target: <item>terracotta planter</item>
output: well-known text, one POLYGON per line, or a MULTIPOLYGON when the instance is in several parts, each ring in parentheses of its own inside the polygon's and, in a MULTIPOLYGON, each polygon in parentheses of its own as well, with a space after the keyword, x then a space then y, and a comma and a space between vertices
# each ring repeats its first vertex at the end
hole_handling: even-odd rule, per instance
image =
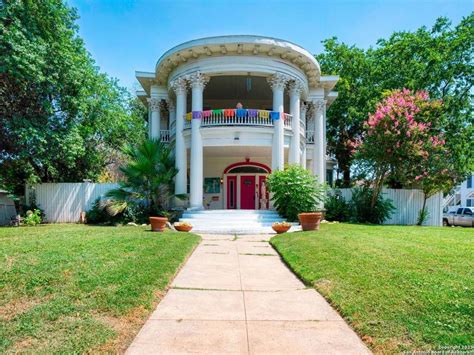
POLYGON ((167 221, 168 223, 168 218, 164 217, 149 217, 149 219, 151 226, 151 230, 154 231, 159 232, 163 232, 166 226, 167 221))
POLYGON ((278 234, 281 234, 287 232, 291 227, 291 225, 286 226, 282 225, 272 225, 272 229, 278 234))
POLYGON ((191 231, 193 227, 190 225, 174 225, 175 229, 178 231, 183 232, 187 232, 191 231))
POLYGON ((302 213, 298 214, 298 217, 303 231, 318 230, 319 230, 320 226, 320 222, 322 217, 322 213, 320 212, 310 212, 306 213, 302 213))

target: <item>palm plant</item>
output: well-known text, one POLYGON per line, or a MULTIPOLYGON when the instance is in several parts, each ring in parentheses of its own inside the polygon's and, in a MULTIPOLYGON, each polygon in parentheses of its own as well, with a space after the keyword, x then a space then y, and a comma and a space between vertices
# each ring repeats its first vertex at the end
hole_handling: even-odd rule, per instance
POLYGON ((171 144, 165 144, 159 140, 148 139, 144 141, 136 147, 130 146, 124 149, 124 153, 128 158, 128 162, 120 168, 125 177, 124 181, 120 183, 120 187, 112 190, 105 195, 112 199, 106 207, 107 211, 112 215, 123 212, 131 205, 142 205, 148 213, 149 216, 164 214, 164 206, 171 196, 170 193, 173 189, 173 179, 178 171, 175 167, 174 160, 171 154, 172 150, 171 144))

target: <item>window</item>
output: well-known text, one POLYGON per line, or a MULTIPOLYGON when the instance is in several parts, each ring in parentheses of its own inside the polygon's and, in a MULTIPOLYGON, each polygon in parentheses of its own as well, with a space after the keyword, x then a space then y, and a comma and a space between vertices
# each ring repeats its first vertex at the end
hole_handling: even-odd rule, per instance
POLYGON ((267 170, 257 166, 239 166, 229 170, 228 173, 234 173, 232 174, 241 173, 249 173, 253 174, 260 173, 264 174, 268 173, 267 170))
POLYGON ((464 215, 472 215, 472 213, 471 209, 465 208, 464 211, 464 215))
POLYGON ((466 204, 467 207, 474 207, 474 199, 467 199, 466 204))
POLYGON ((467 188, 472 188, 473 176, 472 174, 467 180, 467 188))
POLYGON ((458 208, 457 213, 459 215, 463 213, 463 208, 458 208))

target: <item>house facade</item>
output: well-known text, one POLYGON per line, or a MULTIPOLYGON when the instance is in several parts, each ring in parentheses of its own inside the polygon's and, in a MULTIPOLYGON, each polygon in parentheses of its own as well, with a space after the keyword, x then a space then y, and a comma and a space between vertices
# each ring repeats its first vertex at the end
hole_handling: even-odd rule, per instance
POLYGON ((149 106, 149 136, 167 142, 173 142, 176 165, 179 171, 175 180, 175 194, 189 194, 188 208, 195 209, 270 209, 268 192, 265 185, 266 176, 273 170, 283 169, 285 164, 298 164, 311 170, 320 182, 331 181, 336 161, 326 155, 326 109, 338 96, 333 90, 338 76, 322 76, 319 64, 313 55, 298 45, 279 39, 256 36, 221 36, 194 40, 178 45, 161 55, 153 72, 136 72, 136 76, 143 89, 136 94, 149 106))

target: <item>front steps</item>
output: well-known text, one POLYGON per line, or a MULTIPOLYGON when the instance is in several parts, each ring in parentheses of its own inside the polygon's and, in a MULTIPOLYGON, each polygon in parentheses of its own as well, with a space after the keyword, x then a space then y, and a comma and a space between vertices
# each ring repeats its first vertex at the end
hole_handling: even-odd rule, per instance
POLYGON ((272 233, 273 229, 271 227, 272 223, 284 221, 275 211, 263 210, 197 210, 195 211, 185 211, 179 222, 188 222, 192 224, 193 228, 192 232, 216 234, 259 234, 272 233))

